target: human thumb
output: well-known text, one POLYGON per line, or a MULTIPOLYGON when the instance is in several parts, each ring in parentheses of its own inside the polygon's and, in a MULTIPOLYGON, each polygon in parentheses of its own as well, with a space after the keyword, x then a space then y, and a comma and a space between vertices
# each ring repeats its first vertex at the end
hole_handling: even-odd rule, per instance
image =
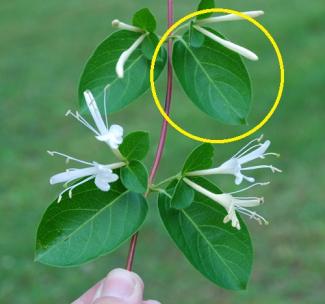
POLYGON ((142 304, 143 292, 144 284, 140 277, 136 274, 123 269, 116 269, 111 271, 103 281, 94 300, 93 304, 142 304))

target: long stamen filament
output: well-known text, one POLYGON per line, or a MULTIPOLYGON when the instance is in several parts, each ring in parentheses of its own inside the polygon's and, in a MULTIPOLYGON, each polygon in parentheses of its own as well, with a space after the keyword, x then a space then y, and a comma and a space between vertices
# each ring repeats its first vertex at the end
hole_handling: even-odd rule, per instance
POLYGON ((243 192, 256 186, 265 186, 270 184, 270 182, 265 182, 263 183, 256 183, 247 187, 244 188, 236 191, 234 192, 228 193, 232 195, 235 194, 243 192))
POLYGON ((57 202, 60 203, 61 199, 62 201, 63 194, 67 192, 68 190, 69 192, 69 198, 73 197, 72 196, 72 190, 76 187, 94 178, 94 176, 91 176, 87 178, 82 180, 82 181, 76 184, 72 185, 65 189, 59 194, 57 202))
POLYGON ((255 212, 253 212, 245 208, 238 206, 236 206, 236 210, 241 213, 248 216, 252 219, 258 221, 261 225, 263 221, 267 226, 269 223, 265 218, 255 212))
POLYGON ((47 151, 49 155, 54 156, 56 155, 61 156, 67 159, 67 160, 71 160, 81 163, 88 165, 93 166, 93 163, 87 162, 70 156, 59 152, 53 151, 47 151))
POLYGON ((99 134, 94 127, 83 118, 83 116, 78 113, 79 112, 73 113, 73 112, 69 110, 65 115, 66 116, 72 115, 70 116, 72 116, 86 127, 96 134, 96 135, 100 135, 99 134))
POLYGON ((270 153, 265 153, 264 156, 269 156, 269 155, 273 156, 280 157, 280 154, 279 153, 269 152, 270 153))
POLYGON ((108 125, 107 110, 107 101, 106 99, 107 95, 107 91, 110 87, 110 84, 109 84, 105 86, 104 91, 104 109, 105 121, 107 130, 109 128, 108 125))
POLYGON ((237 158, 238 156, 239 155, 246 149, 250 146, 255 142, 258 141, 256 142, 260 142, 262 140, 263 136, 262 134, 261 136, 252 140, 239 150, 232 158, 237 158))
POLYGON ((261 142, 260 144, 257 144, 250 147, 247 147, 247 149, 242 151, 240 154, 237 154, 236 158, 240 158, 246 155, 251 151, 257 149, 262 146, 261 142))
POLYGON ((72 185, 71 187, 70 185, 69 192, 69 197, 71 200, 72 196, 72 193, 73 189, 74 189, 79 186, 96 177, 93 175, 77 183, 72 185))
POLYGON ((242 168, 241 170, 243 171, 259 169, 270 169, 273 173, 277 172, 281 173, 283 171, 271 165, 257 165, 259 166, 254 166, 242 168))

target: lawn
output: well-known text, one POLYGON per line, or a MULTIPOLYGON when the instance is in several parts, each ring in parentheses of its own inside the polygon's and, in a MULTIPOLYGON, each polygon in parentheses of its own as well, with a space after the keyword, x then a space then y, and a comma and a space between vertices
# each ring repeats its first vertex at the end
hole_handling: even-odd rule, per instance
MULTIPOLYGON (((110 23, 115 17, 128 22, 134 11, 143 7, 150 7, 157 16, 161 33, 165 27, 165 1, 70 0, 44 1, 2 0, 0 6, 1 45, 0 50, 0 135, 1 139, 0 160, 0 302, 20 304, 68 303, 75 298, 114 267, 123 267, 128 249, 127 243, 114 253, 82 267, 69 269, 55 269, 35 263, 33 259, 36 229, 42 214, 59 191, 59 187, 49 187, 48 178, 64 167, 64 163, 49 157, 45 151, 54 149, 86 159, 106 159, 105 150, 97 148, 91 135, 75 122, 64 117, 65 110, 77 108, 77 85, 84 63, 96 45, 112 31, 110 23)), ((260 179, 272 179, 272 184, 262 190, 267 202, 258 210, 270 220, 270 225, 265 227, 249 221, 255 248, 255 262, 252 278, 245 292, 230 292, 213 285, 198 274, 177 250, 163 228, 157 212, 155 199, 150 201, 150 215, 140 234, 135 269, 146 281, 146 297, 157 298, 164 304, 232 303, 255 304, 324 303, 325 243, 324 199, 325 171, 324 153, 325 75, 324 47, 325 43, 324 2, 319 0, 307 3, 299 0, 284 1, 217 1, 219 6, 241 10, 262 9, 267 13, 260 21, 273 33, 283 52, 286 69, 286 87, 280 107, 271 120, 263 129, 263 133, 272 141, 273 150, 281 153, 281 158, 273 162, 283 169, 283 173, 275 176, 261 172, 260 179)), ((259 63, 248 63, 254 85, 254 106, 250 119, 252 123, 259 120, 274 100, 278 79, 275 57, 270 46, 251 25, 223 24, 220 29, 235 41, 255 50, 262 57, 259 63)), ((175 89, 173 101, 173 117, 188 129, 198 134, 213 137, 235 134, 241 130, 223 126, 199 113, 189 102, 175 80, 175 89)), ((158 140, 161 118, 148 92, 126 111, 112 116, 112 121, 122 124, 128 132, 139 129, 149 130, 154 145, 158 140)), ((174 173, 181 166, 185 156, 196 144, 171 129, 158 178, 174 173)), ((217 161, 222 161, 241 147, 242 143, 216 146, 217 161)), ((175 1, 176 19, 195 9, 198 1, 175 1)), ((232 179, 227 177, 220 181, 222 188, 232 190, 232 179)), ((153 145, 148 158, 148 165, 152 161, 155 150, 153 145)), ((158 86, 162 91, 166 81, 161 80, 158 86)))

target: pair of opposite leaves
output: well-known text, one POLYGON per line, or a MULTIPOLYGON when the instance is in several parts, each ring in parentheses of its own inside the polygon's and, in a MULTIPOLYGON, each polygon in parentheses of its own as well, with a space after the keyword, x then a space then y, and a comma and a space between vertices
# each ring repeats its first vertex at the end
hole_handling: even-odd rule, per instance
MULTIPOLYGON (((172 60, 174 70, 182 87, 192 102, 202 111, 208 115, 226 124, 244 124, 250 108, 251 100, 251 87, 249 75, 241 58, 238 54, 197 32, 190 23, 189 30, 182 36, 175 37, 172 60)), ((146 8, 135 14, 133 21, 134 25, 143 29, 149 33, 139 47, 135 50, 126 63, 123 78, 118 77, 115 70, 117 63, 122 52, 130 47, 143 33, 139 33, 123 30, 115 32, 103 41, 96 49, 89 59, 82 74, 79 87, 80 105, 84 108, 83 92, 88 89, 92 91, 96 100, 103 100, 105 88, 110 85, 106 98, 107 108, 110 113, 120 111, 148 90, 150 86, 149 78, 151 57, 159 40, 155 33, 156 23, 154 16, 146 8)), ((166 49, 162 47, 155 68, 155 79, 159 77, 166 64, 166 49)), ((208 29, 213 33, 222 37, 218 32, 208 29)))

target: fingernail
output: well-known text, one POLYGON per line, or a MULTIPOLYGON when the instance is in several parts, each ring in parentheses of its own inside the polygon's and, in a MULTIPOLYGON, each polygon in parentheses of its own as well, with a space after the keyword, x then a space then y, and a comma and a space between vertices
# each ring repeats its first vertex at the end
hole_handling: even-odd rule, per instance
POLYGON ((108 296, 115 297, 119 299, 124 299, 129 297, 133 294, 134 288, 136 283, 132 277, 130 272, 127 271, 122 269, 116 269, 109 273, 109 274, 105 280, 103 286, 101 294, 101 296, 108 296))

